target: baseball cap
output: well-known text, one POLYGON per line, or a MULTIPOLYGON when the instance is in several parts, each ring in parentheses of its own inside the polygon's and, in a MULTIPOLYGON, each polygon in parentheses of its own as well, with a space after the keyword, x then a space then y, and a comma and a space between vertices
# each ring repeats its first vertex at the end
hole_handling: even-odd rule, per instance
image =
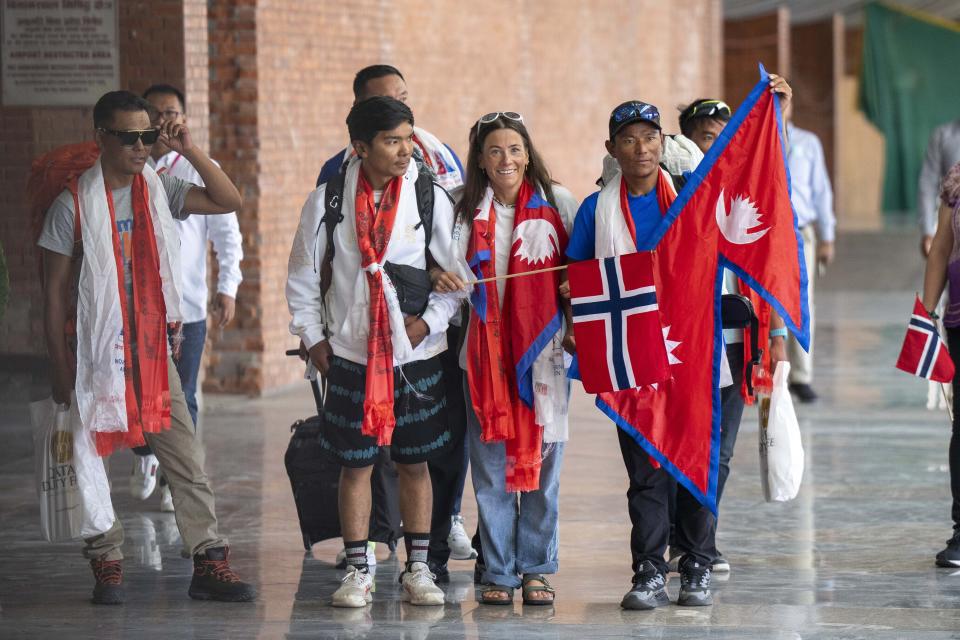
POLYGON ((626 126, 636 122, 647 122, 662 131, 659 111, 656 106, 637 100, 632 100, 623 103, 615 108, 610 115, 609 124, 609 140, 613 139, 617 132, 626 126))

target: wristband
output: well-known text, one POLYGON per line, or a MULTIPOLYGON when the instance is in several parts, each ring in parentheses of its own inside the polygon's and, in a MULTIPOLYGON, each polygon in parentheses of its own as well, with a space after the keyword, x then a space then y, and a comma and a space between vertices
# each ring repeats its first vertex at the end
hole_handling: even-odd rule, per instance
POLYGON ((936 310, 925 310, 929 316, 932 320, 939 320, 940 318, 939 314, 936 313, 936 310))
POLYGON ((788 334, 786 327, 782 327, 778 328, 769 330, 769 336, 771 339, 777 337, 781 337, 786 338, 788 334))

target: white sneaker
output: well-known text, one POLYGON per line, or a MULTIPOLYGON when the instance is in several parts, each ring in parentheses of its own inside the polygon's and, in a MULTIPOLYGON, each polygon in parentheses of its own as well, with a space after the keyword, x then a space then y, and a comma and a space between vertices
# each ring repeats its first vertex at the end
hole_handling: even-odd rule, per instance
POLYGON ((451 558, 458 560, 468 560, 475 559, 479 556, 476 551, 472 546, 470 537, 465 532, 463 517, 460 515, 451 516, 451 528, 447 540, 451 553, 451 558))
POLYGON ((401 582, 403 590, 402 599, 414 605, 421 605, 432 606, 444 604, 444 593, 435 583, 436 576, 430 572, 427 564, 420 562, 415 562, 410 565, 410 570, 404 572, 401 578, 401 582))
POLYGON ((348 566, 348 571, 341 585, 332 596, 332 603, 334 607, 357 608, 364 607, 372 601, 372 589, 373 579, 368 573, 363 572, 352 566, 348 566))
POLYGON ((144 456, 135 456, 134 464, 129 483, 130 492, 132 497, 141 500, 147 499, 155 490, 157 483, 157 473, 159 465, 157 458, 152 454, 144 456))
POLYGON ((161 501, 160 508, 161 512, 174 512, 175 510, 171 491, 168 484, 161 487, 161 501))
MULTIPOLYGON (((377 560, 375 554, 376 546, 376 542, 369 541, 367 544, 367 550, 366 554, 368 567, 373 567, 377 565, 377 560)), ((341 548, 336 557, 335 564, 335 568, 342 570, 347 569, 346 556, 346 550, 341 548)))

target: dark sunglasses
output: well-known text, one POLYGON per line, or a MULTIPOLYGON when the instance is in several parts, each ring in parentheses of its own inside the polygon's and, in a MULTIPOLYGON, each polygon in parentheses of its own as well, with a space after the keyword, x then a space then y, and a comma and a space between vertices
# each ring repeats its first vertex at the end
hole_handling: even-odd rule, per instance
POLYGON ((622 106, 615 110, 612 116, 614 121, 618 123, 629 119, 638 117, 643 119, 650 120, 659 119, 660 115, 657 109, 651 105, 640 103, 629 103, 622 106))
POLYGON ((139 139, 146 146, 150 146, 157 142, 160 133, 159 129, 133 130, 128 130, 122 131, 103 128, 98 129, 103 133, 108 134, 118 138, 122 146, 134 146, 139 139))

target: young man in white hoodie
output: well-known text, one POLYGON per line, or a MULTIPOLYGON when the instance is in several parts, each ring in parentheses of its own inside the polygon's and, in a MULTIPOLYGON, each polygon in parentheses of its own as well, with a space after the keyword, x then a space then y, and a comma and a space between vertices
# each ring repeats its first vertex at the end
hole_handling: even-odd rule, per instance
POLYGON ((427 565, 433 492, 426 462, 446 452, 451 444, 440 356, 447 348, 446 329, 460 302, 451 296, 429 293, 418 310, 402 309, 396 287, 407 278, 426 282, 429 291, 428 256, 444 270, 457 270, 452 234, 453 207, 443 188, 431 184, 433 199, 429 244, 417 197, 418 168, 413 161, 413 114, 405 104, 393 98, 378 96, 356 103, 346 119, 355 156, 347 163, 332 246, 326 240, 327 183, 317 188, 306 200, 289 260, 286 294, 292 319, 291 332, 303 341, 313 365, 326 377, 328 388, 319 443, 341 462, 340 517, 348 572, 332 599, 334 607, 363 607, 370 603, 373 578, 369 575, 366 548, 372 499, 370 481, 374 461, 381 446, 388 446, 399 475, 400 504, 408 559, 401 580, 404 599, 416 605, 443 605, 443 595, 427 565), (329 289, 323 286, 324 273, 329 274, 329 289))

